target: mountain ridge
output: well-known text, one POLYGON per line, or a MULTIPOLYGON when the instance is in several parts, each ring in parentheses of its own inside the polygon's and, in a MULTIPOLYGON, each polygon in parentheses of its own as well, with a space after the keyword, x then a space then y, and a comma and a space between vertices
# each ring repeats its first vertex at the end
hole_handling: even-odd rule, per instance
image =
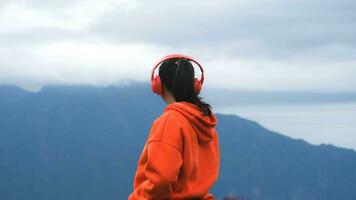
MULTIPOLYGON (((140 84, 126 87, 56 86, 43 87, 40 91, 22 94, 14 88, 3 89, 0 85, 0 171, 5 175, 0 180, 0 199, 23 199, 29 196, 33 199, 111 199, 124 198, 132 190, 135 168, 152 121, 161 114, 166 104, 151 93, 149 84, 140 84)), ((250 199, 354 199, 356 195, 351 187, 356 180, 356 151, 327 144, 313 145, 301 139, 295 139, 265 128, 256 122, 233 114, 216 113, 219 121, 217 126, 221 147, 221 175, 211 191, 220 199, 226 194, 238 194, 250 199)))

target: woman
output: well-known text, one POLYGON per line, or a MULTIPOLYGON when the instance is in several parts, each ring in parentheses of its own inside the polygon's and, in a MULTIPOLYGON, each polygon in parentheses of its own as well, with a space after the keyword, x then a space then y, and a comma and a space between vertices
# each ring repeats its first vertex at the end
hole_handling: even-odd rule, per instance
POLYGON ((217 119, 211 109, 211 106, 203 101, 198 95, 204 80, 204 72, 202 66, 191 57, 177 54, 165 56, 153 68, 151 77, 152 87, 152 91, 160 95, 167 104, 162 113, 153 123, 145 145, 139 159, 134 180, 134 190, 128 198, 129 200, 194 199, 214 200, 216 198, 208 191, 217 180, 219 173, 219 163, 220 159, 218 139, 218 135, 215 129, 217 123, 217 119), (197 63, 202 72, 201 79, 194 78, 194 68, 191 61, 197 63), (154 71, 160 63, 159 75, 153 78, 154 71))

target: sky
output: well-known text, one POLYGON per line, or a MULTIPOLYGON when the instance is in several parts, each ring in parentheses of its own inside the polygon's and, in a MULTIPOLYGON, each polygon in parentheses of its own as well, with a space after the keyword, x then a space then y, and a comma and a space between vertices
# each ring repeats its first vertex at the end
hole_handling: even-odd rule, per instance
MULTIPOLYGON (((274 0, 214 0, 167 1, 159 0, 146 1, 140 0, 78 0, 74 1, 64 0, 0 0, 0 84, 13 84, 30 91, 38 91, 45 85, 68 85, 85 84, 102 86, 127 84, 131 81, 144 81, 149 83, 153 65, 159 58, 171 53, 180 53, 192 56, 203 65, 205 73, 204 88, 232 91, 260 91, 263 97, 268 97, 282 91, 281 95, 299 93, 329 94, 327 99, 334 99, 335 94, 346 93, 342 98, 351 96, 355 99, 356 83, 356 1, 350 0, 300 0, 296 1, 274 0)), ((282 114, 272 122, 267 108, 256 108, 249 110, 233 109, 230 104, 224 108, 219 104, 220 110, 228 112, 233 110, 252 118, 273 129, 284 131, 294 136, 308 129, 308 124, 304 121, 297 125, 283 126, 286 116, 282 114)), ((317 141, 336 142, 338 138, 351 138, 338 145, 356 148, 356 135, 352 134, 356 127, 343 123, 343 128, 326 129, 324 118, 320 117, 315 121, 315 133, 309 141, 317 141), (336 133, 340 136, 325 137, 325 130, 338 130, 346 134, 336 133)), ((336 118, 344 118, 350 124, 354 124, 351 118, 356 118, 355 107, 353 103, 350 108, 333 106, 329 114, 334 113, 336 118), (342 108, 345 113, 335 111, 335 108, 342 108)), ((296 109, 274 108, 275 112, 279 109, 290 117, 292 112, 299 119, 303 118, 296 109)), ((317 112, 321 117, 326 107, 321 106, 317 112)), ((248 102, 257 96, 248 96, 242 99, 248 102)), ((296 118, 287 118, 293 124, 296 118)), ((223 99, 213 99, 224 103, 223 99)), ((304 120, 314 119, 314 115, 304 120)), ((303 103, 309 103, 304 97, 303 103)))
POLYGON ((35 0, 1 0, 0 5, 0 84, 14 84, 29 90, 37 90, 45 84, 87 84, 100 85, 119 84, 129 80, 149 81, 152 65, 161 57, 170 53, 181 53, 191 55, 201 63, 205 69, 205 87, 273 91, 285 90, 292 91, 331 91, 344 92, 355 91, 356 79, 356 2, 352 0, 333 1, 329 0, 303 0, 295 1, 273 0, 225 0, 217 1, 209 0, 175 1, 169 2, 161 0, 146 1, 134 0, 97 0, 75 1, 63 0, 59 1, 35 0))

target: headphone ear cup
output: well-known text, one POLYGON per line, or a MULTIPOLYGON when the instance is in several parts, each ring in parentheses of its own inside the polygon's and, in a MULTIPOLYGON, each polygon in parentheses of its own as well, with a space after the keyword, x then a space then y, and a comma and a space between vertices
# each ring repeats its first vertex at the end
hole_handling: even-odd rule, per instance
POLYGON ((162 93, 162 88, 161 81, 159 76, 155 76, 152 83, 152 90, 153 92, 158 94, 159 95, 163 94, 162 93))
POLYGON ((199 79, 197 78, 195 78, 194 84, 194 88, 197 94, 199 94, 201 89, 202 85, 199 79))

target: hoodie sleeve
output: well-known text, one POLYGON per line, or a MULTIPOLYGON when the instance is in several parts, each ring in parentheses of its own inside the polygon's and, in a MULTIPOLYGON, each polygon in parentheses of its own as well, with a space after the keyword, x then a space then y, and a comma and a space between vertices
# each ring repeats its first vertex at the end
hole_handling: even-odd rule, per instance
POLYGON ((177 120, 171 113, 162 118, 161 122, 157 123, 151 131, 150 136, 147 142, 147 152, 148 158, 145 167, 145 175, 147 179, 138 187, 135 190, 130 200, 157 200, 170 199, 170 195, 173 189, 174 185, 178 180, 179 171, 183 161, 182 158, 182 151, 180 147, 181 143, 180 136, 181 129, 177 120))

